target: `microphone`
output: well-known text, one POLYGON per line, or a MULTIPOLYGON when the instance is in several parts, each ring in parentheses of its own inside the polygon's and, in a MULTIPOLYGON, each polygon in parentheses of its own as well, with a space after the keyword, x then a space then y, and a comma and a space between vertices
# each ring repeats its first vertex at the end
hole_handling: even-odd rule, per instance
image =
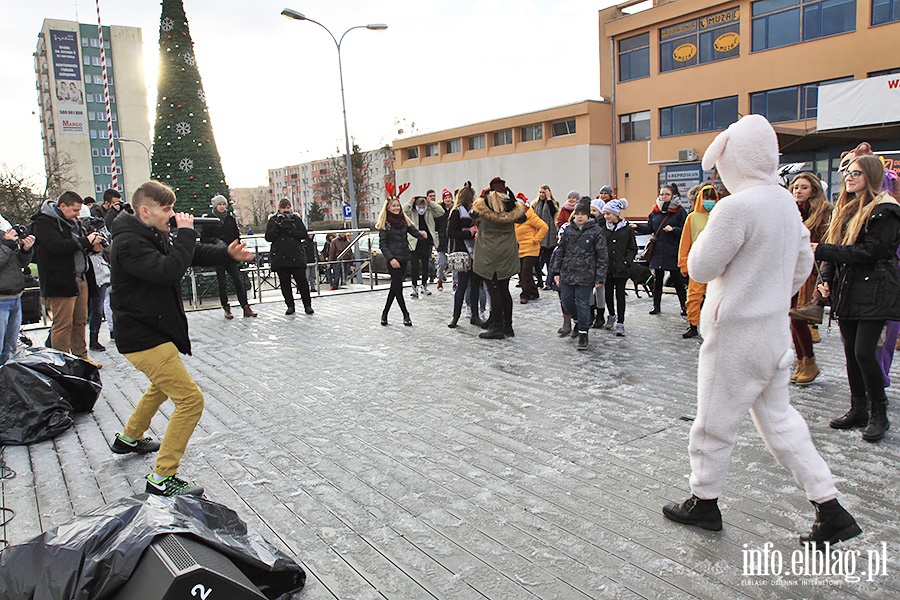
MULTIPOLYGON (((220 223, 219 219, 214 217, 200 216, 195 216, 193 221, 195 226, 216 225, 220 223)), ((177 224, 174 216, 169 221, 170 229, 174 230, 177 229, 177 224)))

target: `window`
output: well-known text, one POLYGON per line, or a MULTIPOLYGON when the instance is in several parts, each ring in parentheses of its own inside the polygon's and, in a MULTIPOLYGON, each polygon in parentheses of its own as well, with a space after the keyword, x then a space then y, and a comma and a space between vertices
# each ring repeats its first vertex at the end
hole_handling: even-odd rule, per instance
POLYGON ((90 65, 90 57, 86 55, 84 55, 83 58, 83 64, 87 66, 90 65))
POLYGON ((99 40, 98 38, 90 38, 90 47, 94 48, 98 48, 100 47, 99 40))
POLYGON ((94 75, 93 78, 93 82, 96 84, 102 84, 103 82, 102 77, 99 75, 94 75))
POLYGON ((103 185, 95 185, 95 193, 98 197, 99 196, 105 191, 105 189, 103 185))
POLYGON ((97 148, 92 148, 91 151, 92 156, 94 157, 98 157, 99 155, 99 149, 97 148))
POLYGON ((650 51, 649 32, 618 41, 618 53, 619 81, 622 82, 649 76, 650 72, 650 51))
POLYGON ((83 47, 87 47, 89 43, 88 38, 82 37, 81 40, 81 44, 83 47))
POLYGON ((624 142, 650 139, 650 111, 643 111, 643 112, 628 114, 620 116, 620 141, 624 142))
POLYGON ((534 124, 536 125, 531 125, 521 128, 521 139, 523 142, 541 140, 543 132, 543 128, 541 124, 534 124))
POLYGON ((764 115, 770 122, 782 122, 817 118, 817 103, 818 87, 852 80, 852 76, 827 81, 783 88, 750 94, 751 106, 751 113, 764 115))
POLYGON ((93 139, 97 139, 97 131, 92 129, 91 131, 90 129, 90 138, 93 139))
POLYGON ((506 130, 498 131, 493 133, 493 146, 497 146, 508 145, 512 144, 512 132, 511 128, 506 130))
POLYGON ((93 111, 89 111, 88 114, 88 120, 91 121, 95 121, 96 119, 96 113, 93 111))
POLYGON ((757 51, 789 45, 856 30, 856 0, 761 0, 752 4, 752 50, 757 51))
POLYGON ((406 151, 406 156, 407 160, 418 159, 418 150, 417 146, 412 148, 407 148, 406 151))
POLYGON ((868 73, 867 76, 871 78, 872 77, 876 77, 896 74, 900 73, 900 68, 893 68, 895 69, 890 69, 872 72, 868 73))
POLYGON ((900 21, 900 0, 872 0, 872 13, 871 24, 874 26, 896 21, 900 21))
POLYGON ((726 129, 730 124, 738 120, 738 100, 737 95, 718 99, 669 107, 660 110, 660 136, 663 137, 726 129))
POLYGON ((461 139, 453 139, 455 140, 450 140, 445 143, 445 153, 448 154, 457 153, 461 152, 461 139))
POLYGON ((555 122, 551 126, 551 136, 554 137, 574 134, 576 131, 576 120, 574 118, 555 122))
POLYGON ((91 62, 93 65, 98 67, 101 66, 100 60, 100 56, 95 56, 91 58, 91 62))
POLYGON ((660 29, 660 73, 739 56, 740 51, 740 10, 735 7, 729 9, 660 29))
POLYGON ((468 150, 473 150, 482 149, 486 148, 486 143, 485 134, 480 135, 472 136, 468 138, 468 150))
POLYGON ((93 170, 94 175, 100 175, 101 173, 101 167, 99 166, 95 166, 94 165, 93 170))
POLYGON ((438 144, 436 143, 432 143, 430 144, 426 144, 424 149, 425 153, 425 157, 433 157, 439 155, 438 144))

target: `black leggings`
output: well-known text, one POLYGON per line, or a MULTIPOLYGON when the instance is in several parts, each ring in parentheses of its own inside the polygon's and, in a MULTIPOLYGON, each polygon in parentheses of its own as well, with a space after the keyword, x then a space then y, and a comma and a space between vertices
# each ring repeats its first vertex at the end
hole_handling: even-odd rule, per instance
POLYGON ((610 315, 615 314, 617 318, 617 323, 624 323, 626 290, 627 278, 621 278, 607 277, 605 287, 605 297, 606 305, 610 315), (615 308, 614 305, 614 293, 615 295, 615 308))
POLYGON ((395 268, 388 262, 388 267, 390 275, 390 287, 383 312, 383 316, 386 317, 395 299, 404 317, 408 316, 409 314, 403 295, 403 285, 405 278, 407 262, 399 262, 399 267, 395 268))
POLYGON ((430 240, 419 240, 414 251, 412 252, 411 275, 412 286, 416 286, 421 274, 421 285, 425 285, 428 279, 429 271, 429 261, 431 260, 432 244, 430 240))
POLYGON ((870 401, 883 401, 887 398, 884 389, 884 377, 876 355, 876 348, 886 321, 862 321, 843 319, 838 319, 839 328, 842 336, 847 366, 848 381, 852 396, 860 398, 868 397, 870 401))
MULTIPOLYGON (((510 278, 499 279, 495 276, 490 280, 485 280, 488 287, 489 294, 491 299, 491 312, 488 322, 491 324, 499 327, 511 325, 512 321, 512 313, 513 303, 509 288, 510 278)), ((473 305, 473 312, 475 309, 475 305, 473 305)))
POLYGON ((667 273, 671 276, 675 289, 678 298, 682 307, 686 306, 686 287, 685 280, 679 269, 665 269, 659 268, 654 270, 653 306, 657 309, 660 309, 663 288, 667 273))

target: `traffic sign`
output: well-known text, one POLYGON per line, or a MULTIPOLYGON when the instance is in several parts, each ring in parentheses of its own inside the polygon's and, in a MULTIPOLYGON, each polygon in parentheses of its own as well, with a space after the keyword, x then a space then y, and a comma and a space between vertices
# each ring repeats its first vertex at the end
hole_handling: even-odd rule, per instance
POLYGON ((351 218, 352 216, 352 207, 349 205, 343 205, 343 216, 346 218, 351 218))

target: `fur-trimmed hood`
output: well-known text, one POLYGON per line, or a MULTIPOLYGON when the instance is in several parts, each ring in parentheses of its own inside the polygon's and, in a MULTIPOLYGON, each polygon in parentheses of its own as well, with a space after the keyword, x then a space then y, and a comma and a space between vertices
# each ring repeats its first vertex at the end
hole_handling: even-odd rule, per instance
POLYGON ((517 222, 523 222, 525 217, 525 209, 523 204, 518 202, 510 202, 507 195, 491 191, 484 197, 476 198, 473 204, 474 217, 499 224, 513 224, 517 222), (498 207, 503 209, 503 212, 493 209, 492 207, 498 207))

